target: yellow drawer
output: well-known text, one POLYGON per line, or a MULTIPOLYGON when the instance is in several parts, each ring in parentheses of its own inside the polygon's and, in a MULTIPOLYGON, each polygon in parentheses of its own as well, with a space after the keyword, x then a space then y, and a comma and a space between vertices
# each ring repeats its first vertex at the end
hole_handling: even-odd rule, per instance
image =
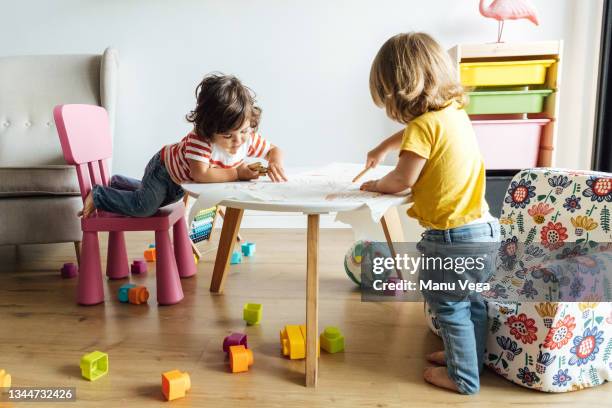
POLYGON ((483 86, 527 85, 536 84, 543 84, 546 79, 546 70, 556 61, 550 58, 549 60, 504 61, 486 62, 472 62, 460 64, 460 72, 461 84, 466 87, 483 86))

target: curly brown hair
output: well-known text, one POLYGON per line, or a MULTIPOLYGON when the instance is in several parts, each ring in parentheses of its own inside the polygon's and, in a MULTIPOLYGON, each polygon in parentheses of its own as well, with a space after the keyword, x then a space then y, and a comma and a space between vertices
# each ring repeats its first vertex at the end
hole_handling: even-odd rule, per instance
POLYGON ((257 129, 261 115, 261 110, 256 104, 255 93, 249 88, 242 84, 240 80, 234 76, 220 73, 212 73, 205 76, 196 88, 195 92, 197 103, 196 108, 186 115, 186 120, 194 124, 194 132, 199 136, 212 142, 213 134, 224 134, 238 129, 248 120, 252 129, 257 129))
POLYGON ((370 90, 374 103, 380 107, 385 107, 388 116, 401 123, 406 124, 414 118, 430 111, 440 110, 451 102, 456 101, 461 106, 465 105, 466 99, 463 89, 457 79, 456 72, 451 63, 448 55, 436 41, 426 33, 416 32, 398 34, 387 40, 379 50, 372 64, 370 75, 370 90))

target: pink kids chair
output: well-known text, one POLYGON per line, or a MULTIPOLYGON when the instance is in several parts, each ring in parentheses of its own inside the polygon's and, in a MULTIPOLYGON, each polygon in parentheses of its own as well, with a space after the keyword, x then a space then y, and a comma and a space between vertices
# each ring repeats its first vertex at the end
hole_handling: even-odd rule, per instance
MULTIPOLYGON (((184 218, 184 206, 179 202, 162 208, 154 216, 143 218, 127 217, 101 211, 97 211, 89 217, 81 219, 82 239, 82 251, 77 293, 77 303, 84 305, 92 305, 102 303, 104 299, 98 236, 98 231, 109 231, 106 275, 110 279, 120 279, 128 277, 129 273, 128 259, 125 244, 124 231, 155 231, 157 267, 156 271, 157 289, 157 302, 163 306, 180 302, 184 297, 179 277, 188 277, 197 273, 184 218), (170 240, 169 231, 171 226, 173 230, 174 248, 170 240)), ((109 176, 106 160, 112 157, 111 138, 108 115, 105 109, 98 106, 79 104, 57 105, 54 110, 54 117, 66 163, 75 165, 78 177, 82 199, 86 198, 94 185, 109 185, 109 176)))

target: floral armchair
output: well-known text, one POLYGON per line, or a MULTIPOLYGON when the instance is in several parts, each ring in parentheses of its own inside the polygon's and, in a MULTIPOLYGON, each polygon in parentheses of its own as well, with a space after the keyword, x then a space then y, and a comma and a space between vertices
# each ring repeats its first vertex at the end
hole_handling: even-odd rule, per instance
MULTIPOLYGON (((500 219, 501 227, 501 240, 496 273, 490 281, 491 289, 483 294, 488 301, 489 331, 485 364, 498 374, 519 385, 545 392, 565 392, 596 386, 612 379, 612 241, 610 212, 612 208, 612 175, 601 173, 538 168, 521 171, 514 177, 507 191, 500 219)), ((426 309, 430 326, 437 333, 435 317, 426 309)))

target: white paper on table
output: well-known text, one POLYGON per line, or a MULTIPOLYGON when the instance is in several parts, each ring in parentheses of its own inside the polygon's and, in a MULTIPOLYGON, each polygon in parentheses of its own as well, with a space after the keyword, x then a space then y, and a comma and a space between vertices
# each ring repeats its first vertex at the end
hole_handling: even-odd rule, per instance
POLYGON ((359 224, 364 224, 356 229, 362 230, 367 225, 378 225, 381 218, 388 209, 404 202, 409 190, 400 195, 390 195, 360 191, 359 187, 365 180, 381 178, 393 169, 393 166, 380 166, 367 172, 358 182, 352 183, 352 179, 363 169, 363 165, 350 163, 334 163, 323 167, 287 176, 289 181, 281 183, 272 183, 268 178, 250 182, 210 183, 205 185, 201 184, 187 184, 183 187, 188 191, 200 193, 190 212, 189 223, 201 209, 209 208, 226 200, 294 205, 299 205, 306 213, 309 206, 319 203, 356 204, 360 207, 356 210, 339 212, 336 217, 337 221, 343 222, 355 227, 359 224))

